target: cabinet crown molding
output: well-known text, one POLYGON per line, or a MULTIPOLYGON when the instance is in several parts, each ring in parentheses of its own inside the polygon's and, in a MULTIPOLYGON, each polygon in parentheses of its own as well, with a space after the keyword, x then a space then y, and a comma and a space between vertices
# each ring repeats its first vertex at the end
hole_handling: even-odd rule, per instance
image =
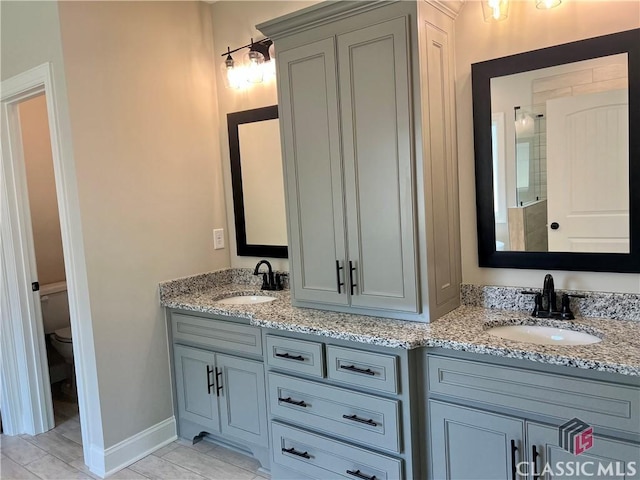
POLYGON ((303 31, 330 23, 397 2, 399 0, 380 0, 364 1, 339 0, 335 1, 326 1, 256 25, 256 28, 273 40, 295 34, 303 31))
POLYGON ((455 20, 461 11, 465 4, 465 0, 423 0, 427 3, 433 6, 455 20))

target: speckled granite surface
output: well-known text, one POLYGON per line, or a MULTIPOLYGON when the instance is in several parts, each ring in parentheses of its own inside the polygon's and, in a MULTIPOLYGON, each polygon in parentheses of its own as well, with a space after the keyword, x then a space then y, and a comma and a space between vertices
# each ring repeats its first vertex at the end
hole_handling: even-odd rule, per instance
MULTIPOLYGON (((594 317, 640 321, 640 294, 597 292, 589 292, 569 290, 556 290, 559 306, 561 293, 585 295, 585 298, 571 298, 571 309, 577 317, 594 317)), ((522 290, 531 291, 536 289, 512 287, 484 286, 480 285, 462 284, 461 289, 461 300, 463 305, 505 310, 530 311, 533 307, 533 296, 521 294, 522 290)))
POLYGON ((488 334, 485 329, 492 326, 515 323, 527 324, 533 321, 526 312, 493 309, 466 305, 459 308, 430 324, 339 313, 291 306, 289 291, 261 292, 258 287, 232 283, 230 274, 223 272, 213 272, 208 279, 198 276, 161 284, 161 304, 166 307, 249 319, 251 324, 262 327, 323 336, 357 342, 399 348, 438 347, 574 367, 631 375, 640 377, 640 322, 597 318, 583 318, 570 322, 535 319, 536 324, 551 324, 585 331, 602 337, 603 341, 597 344, 578 346, 556 346, 538 345, 507 340, 488 334), (267 303, 248 305, 223 305, 215 302, 219 299, 237 294, 248 295, 255 294, 276 296, 277 300, 267 303))

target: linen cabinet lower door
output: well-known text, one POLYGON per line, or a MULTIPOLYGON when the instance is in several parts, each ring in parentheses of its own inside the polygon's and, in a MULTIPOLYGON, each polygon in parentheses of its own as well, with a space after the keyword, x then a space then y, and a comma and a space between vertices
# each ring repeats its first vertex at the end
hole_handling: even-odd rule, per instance
POLYGON ((266 447, 268 443, 266 393, 263 363, 226 355, 216 354, 217 371, 216 387, 219 397, 221 430, 223 435, 233 437, 257 445, 266 447))
POLYGON ((593 445, 578 455, 574 455, 560 446, 559 429, 555 427, 533 423, 527 423, 527 446, 529 457, 529 463, 520 470, 529 473, 527 478, 545 480, 569 478, 579 478, 640 480, 640 444, 610 439, 593 435, 591 440, 585 439, 583 446, 593 445))
POLYGON ((214 386, 215 376, 215 354, 203 350, 175 345, 174 350, 176 385, 179 418, 190 421, 202 427, 202 431, 219 432, 220 428, 217 397, 214 386))
POLYGON ((519 462, 523 461, 524 437, 524 422, 514 418, 489 413, 471 408, 431 400, 428 403, 430 423, 430 445, 432 457, 430 479, 435 480, 513 480, 520 479, 514 469, 519 462))

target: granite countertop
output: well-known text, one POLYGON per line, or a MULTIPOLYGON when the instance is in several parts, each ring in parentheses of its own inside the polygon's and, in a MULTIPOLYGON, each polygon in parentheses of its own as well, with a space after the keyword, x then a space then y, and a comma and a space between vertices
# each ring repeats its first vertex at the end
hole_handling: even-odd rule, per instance
POLYGON ((161 304, 165 307, 248 319, 252 325, 268 328, 323 336, 362 343, 399 348, 438 347, 533 361, 636 376, 640 376, 640 322, 599 318, 579 318, 571 322, 552 320, 532 319, 526 312, 492 309, 475 306, 462 306, 430 324, 294 307, 291 305, 289 291, 263 292, 257 286, 228 282, 233 279, 224 277, 225 283, 207 281, 191 286, 182 284, 179 288, 167 287, 171 282, 161 285, 161 304), (539 345, 502 339, 486 332, 486 328, 506 324, 532 324, 565 326, 597 335, 604 339, 600 343, 577 346, 559 346, 539 345), (219 299, 235 295, 268 295, 278 297, 274 302, 243 305, 224 305, 215 302, 219 299))

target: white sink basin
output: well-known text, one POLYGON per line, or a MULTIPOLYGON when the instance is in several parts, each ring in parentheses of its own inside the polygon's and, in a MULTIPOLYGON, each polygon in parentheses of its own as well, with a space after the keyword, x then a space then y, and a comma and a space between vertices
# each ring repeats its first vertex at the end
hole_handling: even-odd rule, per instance
POLYGON ((601 338, 587 333, 554 327, 530 325, 506 325, 492 328, 486 331, 492 335, 511 340, 542 345, 586 345, 601 342, 601 338))
POLYGON ((242 305, 263 303, 270 302, 276 300, 276 297, 267 296, 259 295, 238 295, 221 299, 216 301, 216 303, 224 304, 229 305, 242 305))

